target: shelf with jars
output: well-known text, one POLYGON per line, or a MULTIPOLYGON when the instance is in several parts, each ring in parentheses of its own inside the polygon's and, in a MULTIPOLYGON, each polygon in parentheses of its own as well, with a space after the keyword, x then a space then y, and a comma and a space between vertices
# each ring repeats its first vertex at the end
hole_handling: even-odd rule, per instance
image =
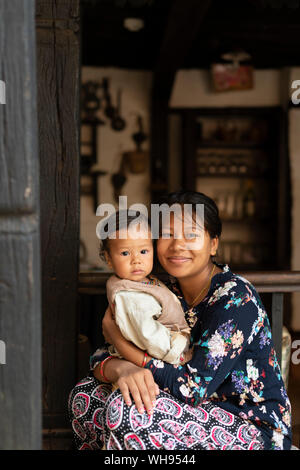
POLYGON ((223 236, 221 240, 218 257, 222 262, 230 264, 235 269, 255 269, 261 266, 272 267, 272 242, 267 242, 272 222, 271 178, 274 161, 270 157, 271 152, 268 146, 270 139, 270 125, 266 119, 256 118, 250 115, 232 116, 199 116, 195 117, 196 128, 195 151, 195 162, 197 178, 197 186, 200 190, 205 187, 209 189, 203 191, 214 199, 219 209, 220 216, 223 223, 223 236))
POLYGON ((251 150, 247 149, 230 149, 222 150, 215 148, 210 149, 197 149, 196 158, 196 170, 198 176, 204 176, 208 177, 212 176, 248 178, 250 177, 257 178, 268 178, 269 164, 266 152, 260 149, 251 150))
POLYGON ((225 241, 221 241, 218 251, 218 259, 221 259, 223 262, 232 266, 239 267, 239 269, 247 268, 251 269, 255 269, 262 264, 268 267, 271 255, 272 255, 269 244, 265 243, 260 244, 251 242, 250 243, 235 239, 236 240, 225 241))
POLYGON ((232 187, 224 187, 224 189, 219 185, 217 190, 215 190, 212 196, 217 205, 223 222, 238 223, 243 221, 243 223, 260 225, 268 223, 272 220, 272 208, 266 197, 265 186, 257 186, 257 181, 250 179, 244 179, 243 184, 239 184, 234 190, 232 187))
POLYGON ((208 114, 196 117, 197 146, 201 147, 214 146, 234 148, 235 147, 245 148, 249 147, 254 148, 259 148, 267 144, 270 136, 269 131, 269 124, 264 118, 257 116, 253 116, 240 113, 239 117, 231 113, 227 113, 219 116, 208 115, 208 114))
POLYGON ((286 150, 284 146, 286 129, 283 124, 283 111, 278 107, 252 108, 215 108, 174 109, 170 112, 174 123, 169 127, 177 130, 169 137, 174 155, 169 154, 169 163, 181 155, 178 173, 182 178, 182 187, 189 190, 194 189, 211 197, 217 204, 223 225, 223 229, 218 259, 232 264, 235 269, 283 269, 289 264, 289 211, 288 200, 289 196, 288 161, 286 150))

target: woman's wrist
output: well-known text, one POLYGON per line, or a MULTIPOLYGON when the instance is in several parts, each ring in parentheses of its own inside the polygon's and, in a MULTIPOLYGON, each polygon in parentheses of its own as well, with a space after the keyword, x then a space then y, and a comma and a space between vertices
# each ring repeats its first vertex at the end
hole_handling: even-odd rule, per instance
POLYGON ((149 356, 147 356, 146 360, 146 364, 144 365, 147 365, 153 358, 149 356))
POLYGON ((101 362, 94 368, 93 373, 95 378, 102 382, 106 382, 111 383, 115 381, 119 377, 115 378, 115 372, 117 372, 117 368, 118 362, 121 362, 121 360, 117 358, 111 358, 109 361, 107 357, 105 360, 101 362), (115 363, 113 364, 114 368, 108 367, 108 362, 115 363))
POLYGON ((103 381, 104 378, 104 380, 109 382, 110 383, 117 382, 117 381, 126 367, 126 365, 131 365, 131 363, 125 360, 113 357, 112 358, 104 363, 101 369, 101 364, 98 365, 96 369, 98 369, 96 372, 97 375, 94 374, 98 380, 103 381))

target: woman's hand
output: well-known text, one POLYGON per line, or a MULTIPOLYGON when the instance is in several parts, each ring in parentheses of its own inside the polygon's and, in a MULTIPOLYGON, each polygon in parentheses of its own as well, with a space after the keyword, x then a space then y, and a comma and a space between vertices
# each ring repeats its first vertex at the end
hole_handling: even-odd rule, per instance
POLYGON ((123 360, 119 367, 119 378, 116 382, 123 396, 125 403, 130 406, 131 402, 130 393, 134 401, 137 409, 141 413, 143 413, 145 408, 148 414, 152 414, 153 404, 156 400, 156 397, 159 393, 159 387, 155 382, 151 372, 147 369, 142 368, 123 360))

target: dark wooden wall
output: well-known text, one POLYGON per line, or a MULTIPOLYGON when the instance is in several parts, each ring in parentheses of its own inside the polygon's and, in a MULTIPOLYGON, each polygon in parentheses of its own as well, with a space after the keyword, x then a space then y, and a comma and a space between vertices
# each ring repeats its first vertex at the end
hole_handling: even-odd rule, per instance
POLYGON ((6 364, 0 364, 0 449, 39 449, 41 445, 41 312, 40 285, 40 245, 39 222, 39 175, 37 135, 36 85, 35 0, 0 0, 0 79, 6 83, 6 104, 0 104, 0 295, 0 339, 6 343, 6 364))
POLYGON ((37 0, 36 5, 38 92, 39 145, 40 165, 42 286, 43 336, 43 406, 44 416, 43 427, 49 429, 69 427, 67 419, 67 400, 69 392, 76 382, 77 318, 77 290, 79 243, 79 73, 79 0, 54 1, 50 0, 37 0))

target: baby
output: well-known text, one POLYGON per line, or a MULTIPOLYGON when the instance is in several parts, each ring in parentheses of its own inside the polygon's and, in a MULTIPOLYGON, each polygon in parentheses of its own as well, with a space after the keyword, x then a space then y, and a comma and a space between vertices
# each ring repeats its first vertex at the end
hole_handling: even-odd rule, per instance
MULTIPOLYGON (((105 259, 108 265, 114 272, 107 282, 107 295, 109 303, 114 313, 115 320, 123 336, 130 341, 156 359, 160 359, 171 364, 184 364, 189 358, 190 331, 178 298, 159 280, 150 274, 153 267, 153 245, 150 228, 147 220, 140 224, 141 216, 131 215, 129 211, 120 211, 112 216, 117 218, 114 230, 108 234, 108 238, 102 240, 100 255, 105 259), (137 228, 138 223, 140 238, 132 237, 128 226, 137 228)), ((117 351, 112 347, 111 353, 120 357, 117 351)), ((104 228, 109 227, 109 218, 104 228)))

